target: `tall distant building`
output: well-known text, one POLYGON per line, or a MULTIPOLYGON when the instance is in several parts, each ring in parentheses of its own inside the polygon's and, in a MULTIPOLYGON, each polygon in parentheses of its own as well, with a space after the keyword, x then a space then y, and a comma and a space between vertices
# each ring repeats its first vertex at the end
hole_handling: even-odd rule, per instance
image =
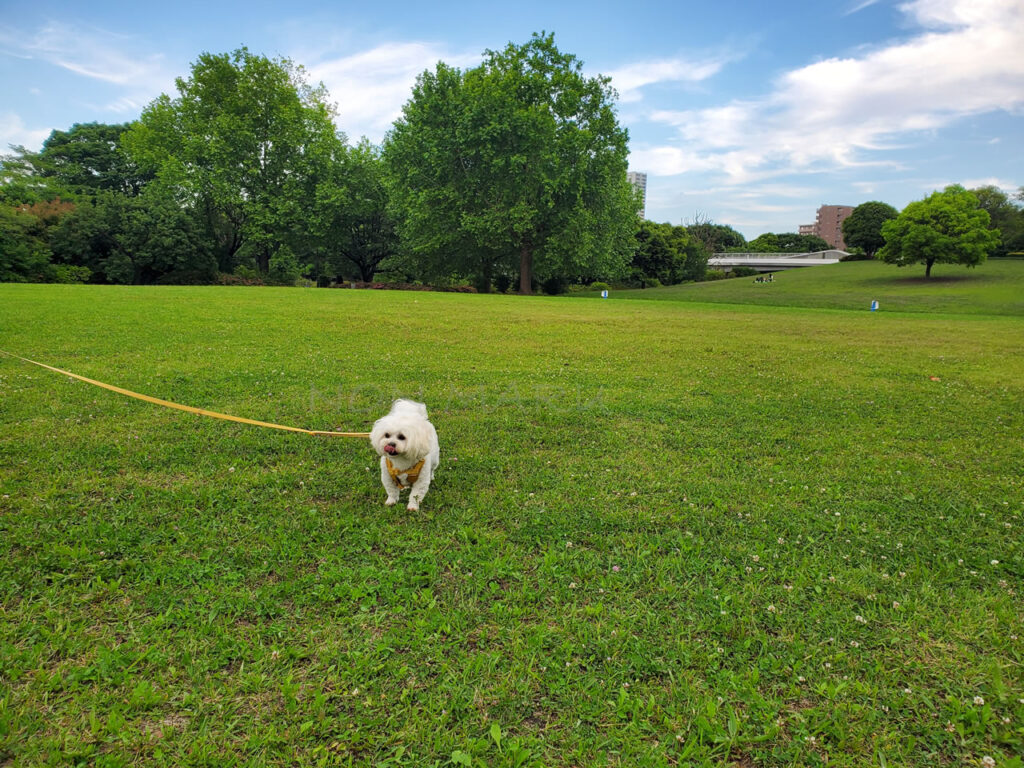
POLYGON ((627 174, 627 180, 641 193, 641 207, 639 213, 641 219, 645 218, 646 195, 647 177, 647 173, 629 171, 627 174))
POLYGON ((813 234, 825 240, 831 247, 841 250, 846 250, 846 246, 842 232, 842 223, 854 210, 853 206, 830 205, 821 205, 817 211, 815 224, 799 225, 799 234, 813 234))

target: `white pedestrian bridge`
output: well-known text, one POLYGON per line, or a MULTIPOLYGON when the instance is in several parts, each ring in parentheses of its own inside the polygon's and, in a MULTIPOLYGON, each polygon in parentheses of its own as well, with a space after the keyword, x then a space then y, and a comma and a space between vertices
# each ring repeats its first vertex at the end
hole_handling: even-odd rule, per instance
POLYGON ((708 267, 728 271, 740 266, 753 268, 760 272, 773 272, 796 268, 838 263, 841 259, 849 254, 842 250, 832 249, 830 250, 806 253, 715 253, 708 259, 708 267))

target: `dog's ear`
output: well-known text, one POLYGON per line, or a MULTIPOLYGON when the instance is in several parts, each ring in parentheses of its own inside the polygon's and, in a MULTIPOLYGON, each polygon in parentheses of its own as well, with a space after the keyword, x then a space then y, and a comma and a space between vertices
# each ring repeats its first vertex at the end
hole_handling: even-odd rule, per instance
POLYGON ((425 457, 430 451, 430 438, 428 422, 424 421, 418 421, 406 426, 405 433, 407 438, 406 443, 406 454, 417 459, 425 457))
POLYGON ((369 435, 369 439, 374 450, 381 456, 380 442, 385 430, 384 419, 378 419, 374 424, 369 435))

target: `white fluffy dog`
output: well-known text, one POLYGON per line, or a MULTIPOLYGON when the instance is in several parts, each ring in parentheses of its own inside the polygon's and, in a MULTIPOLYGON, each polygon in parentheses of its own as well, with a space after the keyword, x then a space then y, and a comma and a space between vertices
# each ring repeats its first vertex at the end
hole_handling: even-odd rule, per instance
POLYGON ((380 456, 381 480, 387 494, 386 505, 391 506, 398 501, 401 490, 411 487, 407 510, 416 511, 428 490, 435 470, 439 463, 440 451, 436 430, 428 419, 426 406, 422 403, 398 398, 393 404, 389 413, 375 422, 369 438, 373 447, 380 456))

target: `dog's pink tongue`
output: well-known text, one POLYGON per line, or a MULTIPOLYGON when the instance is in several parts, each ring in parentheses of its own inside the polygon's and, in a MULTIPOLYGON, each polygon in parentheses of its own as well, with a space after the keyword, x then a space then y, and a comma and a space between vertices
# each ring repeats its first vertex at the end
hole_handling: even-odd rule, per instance
POLYGON ((393 455, 397 452, 395 447, 390 445, 385 445, 384 450, 387 454, 393 455))

